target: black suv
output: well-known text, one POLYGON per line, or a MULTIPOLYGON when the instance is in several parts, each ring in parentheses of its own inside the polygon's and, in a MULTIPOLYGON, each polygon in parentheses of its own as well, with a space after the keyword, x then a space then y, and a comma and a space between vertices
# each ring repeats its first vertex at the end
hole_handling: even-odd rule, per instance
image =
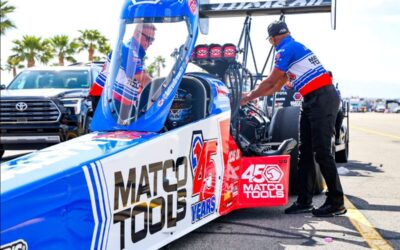
POLYGON ((6 87, 2 86, 0 104, 0 158, 6 150, 15 150, 38 149, 70 139, 81 135, 87 133, 93 111, 91 107, 91 102, 88 96, 88 93, 91 86, 101 69, 98 65, 68 66, 33 68, 27 69, 22 72, 6 87))

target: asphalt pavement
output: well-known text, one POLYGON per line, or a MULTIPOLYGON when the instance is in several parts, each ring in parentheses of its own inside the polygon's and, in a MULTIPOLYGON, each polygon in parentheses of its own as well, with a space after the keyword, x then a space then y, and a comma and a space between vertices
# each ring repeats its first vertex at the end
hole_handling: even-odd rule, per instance
MULTIPOLYGON (((350 152, 349 163, 337 165, 342 171, 341 179, 345 192, 350 204, 355 206, 347 215, 333 218, 315 218, 309 214, 295 215, 287 215, 283 214, 284 207, 247 209, 236 211, 219 218, 208 224, 164 247, 164 249, 310 249, 367 249, 375 247, 382 249, 400 249, 400 114, 370 113, 350 113, 350 152)), ((3 160, 9 160, 30 151, 7 151, 3 160)), ((322 193, 314 198, 314 205, 319 207, 324 201, 325 197, 322 193)), ((289 205, 293 202, 296 197, 290 197, 289 205)))
MULTIPOLYGON (((373 247, 383 249, 400 249, 400 114, 372 113, 350 113, 350 154, 348 163, 336 165, 346 174, 341 175, 342 184, 347 198, 354 205, 355 210, 345 216, 330 218, 316 218, 309 215, 284 215, 284 207, 270 208, 246 209, 223 216, 176 241, 169 245, 164 249, 310 249, 369 249, 373 247)), ((319 195, 314 198, 314 205, 319 207, 324 201, 324 195, 319 195)), ((293 202, 296 197, 290 197, 289 205, 293 202)))

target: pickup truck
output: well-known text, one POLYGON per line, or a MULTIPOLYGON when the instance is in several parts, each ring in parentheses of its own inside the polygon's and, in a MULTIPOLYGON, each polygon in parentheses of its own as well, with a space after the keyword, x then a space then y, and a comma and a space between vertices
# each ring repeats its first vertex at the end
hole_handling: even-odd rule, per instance
POLYGON ((88 96, 88 91, 101 69, 98 65, 75 66, 58 66, 50 67, 30 68, 23 71, 5 88, 4 84, 1 88, 0 113, 0 156, 3 156, 5 150, 16 150, 39 149, 71 139, 81 135, 87 133, 93 112, 91 106, 91 102, 88 96))

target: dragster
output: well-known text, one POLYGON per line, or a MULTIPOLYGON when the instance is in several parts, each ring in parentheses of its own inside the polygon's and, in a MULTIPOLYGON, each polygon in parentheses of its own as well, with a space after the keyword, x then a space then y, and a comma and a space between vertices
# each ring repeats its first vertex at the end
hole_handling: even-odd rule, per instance
POLYGON ((289 138, 278 142, 272 139, 283 122, 274 116, 270 120, 253 104, 239 107, 242 91, 252 86, 250 74, 237 59, 239 50, 234 44, 195 45, 199 30, 206 32, 208 23, 202 18, 255 15, 331 12, 332 4, 331 0, 297 0, 216 4, 200 3, 195 0, 127 0, 123 3, 120 19, 119 32, 110 62, 105 87, 91 125, 91 133, 1 164, 1 250, 16 249, 157 249, 215 219, 237 209, 257 207, 282 206, 287 204, 290 167, 290 153, 296 145, 296 140, 289 138), (161 77, 154 78, 142 88, 134 76, 145 55, 172 54, 173 62, 161 77), (208 72, 187 73, 186 68, 190 61, 208 72), (142 43, 132 38, 133 33, 153 44, 145 50, 142 43), (146 31, 150 27, 156 32, 155 41, 146 31), (161 41, 174 42, 171 47, 161 41))

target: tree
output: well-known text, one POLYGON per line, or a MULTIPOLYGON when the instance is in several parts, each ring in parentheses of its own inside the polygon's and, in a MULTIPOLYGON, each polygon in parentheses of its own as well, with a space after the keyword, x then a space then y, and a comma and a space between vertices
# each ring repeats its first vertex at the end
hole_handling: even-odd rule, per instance
POLYGON ((160 74, 161 68, 165 68, 166 66, 165 64, 166 60, 165 58, 161 56, 157 56, 154 61, 155 67, 157 71, 157 76, 160 77, 161 73, 160 74))
POLYGON ((66 35, 56 35, 49 40, 52 47, 56 54, 58 58, 58 65, 63 66, 64 66, 64 60, 71 61, 69 62, 75 63, 76 59, 72 56, 77 52, 78 48, 78 44, 74 41, 70 41, 68 36, 66 35))
POLYGON ((23 60, 17 56, 15 55, 11 55, 13 56, 9 56, 7 60, 7 64, 5 66, 5 70, 14 72, 13 73, 13 77, 16 77, 17 73, 17 69, 20 69, 25 67, 21 64, 23 60))
POLYGON ((78 45, 78 51, 80 52, 84 50, 88 50, 88 58, 89 62, 94 60, 96 50, 97 50, 101 53, 106 52, 108 53, 110 51, 110 47, 107 42, 108 40, 97 30, 78 30, 81 34, 81 36, 76 39, 76 41, 78 45))
POLYGON ((4 35, 8 29, 16 28, 15 24, 9 19, 6 16, 9 14, 14 12, 15 8, 14 6, 8 5, 8 1, 6 0, 0 2, 0 27, 1 35, 4 35))
POLYGON ((146 67, 146 71, 149 75, 150 77, 154 77, 154 74, 156 70, 156 65, 154 62, 152 63, 146 67))
POLYGON ((12 42, 16 45, 11 50, 16 53, 15 57, 16 56, 23 60, 27 60, 27 67, 31 67, 35 66, 36 60, 46 65, 54 56, 54 51, 50 45, 49 40, 43 40, 40 37, 24 35, 22 40, 15 40, 12 42))

